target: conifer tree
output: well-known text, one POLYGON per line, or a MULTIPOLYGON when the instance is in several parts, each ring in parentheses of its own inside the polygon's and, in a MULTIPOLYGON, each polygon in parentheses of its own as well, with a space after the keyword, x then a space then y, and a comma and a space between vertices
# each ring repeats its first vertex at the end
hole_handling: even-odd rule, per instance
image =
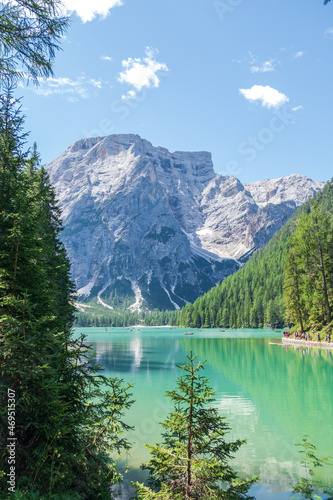
POLYGON ((285 272, 285 299, 289 316, 302 331, 305 327, 309 328, 312 323, 320 327, 330 325, 332 318, 333 290, 333 255, 331 250, 333 233, 332 217, 321 210, 317 203, 313 203, 311 210, 301 216, 292 237, 285 272))
POLYGON ((286 305, 286 313, 292 323, 300 325, 300 332, 305 332, 304 327, 307 317, 305 302, 303 297, 302 290, 304 276, 300 267, 297 263, 296 251, 295 246, 298 243, 293 243, 293 238, 291 241, 290 250, 287 259, 285 271, 284 294, 284 298, 286 305))
POLYGON ((123 422, 123 411, 131 405, 129 386, 118 379, 110 379, 102 376, 83 339, 74 339, 71 330, 74 314, 74 296, 69 264, 64 247, 59 238, 61 227, 60 213, 55 200, 55 194, 44 169, 38 169, 38 156, 35 148, 31 156, 23 150, 22 117, 10 90, 0 98, 0 446, 0 497, 6 499, 8 492, 8 415, 7 411, 8 393, 15 394, 15 427, 11 431, 16 440, 15 456, 16 486, 28 498, 28 492, 34 489, 51 498, 53 493, 66 494, 66 498, 111 498, 110 486, 121 479, 109 455, 129 448, 129 444, 120 434, 129 427, 123 422))
POLYGON ((23 132, 23 118, 18 104, 13 97, 14 84, 20 79, 26 78, 38 83, 38 78, 52 75, 52 63, 60 39, 68 25, 68 19, 59 15, 60 0, 7 0, 0 5, 0 87, 3 93, 0 97, 0 449, 0 498, 7 498, 13 490, 8 490, 8 436, 16 436, 15 454, 16 494, 25 498, 65 498, 70 499, 111 498, 110 486, 121 479, 109 454, 129 449, 129 443, 122 436, 123 431, 129 428, 123 420, 123 411, 131 405, 129 387, 122 380, 103 377, 83 339, 74 339, 71 331, 74 315, 74 287, 70 277, 70 268, 64 247, 59 238, 61 227, 60 211, 46 172, 40 166, 36 146, 30 155, 24 148, 26 136, 23 132), (15 396, 15 425, 8 426, 8 391, 15 396))
POLYGON ((59 41, 69 26, 69 19, 60 14, 61 2, 57 0, 7 0, 0 5, 0 84, 5 82, 16 81, 23 78, 32 79, 36 84, 39 77, 46 77, 52 75, 52 66, 55 53, 59 48, 59 41))
POLYGON ((143 467, 150 471, 149 487, 135 482, 138 489, 138 499, 142 500, 155 499, 167 500, 172 499, 195 499, 199 500, 220 499, 249 499, 248 490, 257 478, 239 480, 236 473, 229 464, 234 454, 245 441, 238 440, 229 443, 225 439, 225 435, 228 431, 229 427, 225 420, 212 405, 215 400, 208 380, 198 373, 204 368, 204 363, 195 364, 196 357, 191 352, 187 362, 182 366, 178 366, 185 374, 178 379, 176 389, 166 394, 174 402, 174 409, 162 424, 164 429, 163 437, 164 443, 149 447, 152 457, 149 463, 143 467))

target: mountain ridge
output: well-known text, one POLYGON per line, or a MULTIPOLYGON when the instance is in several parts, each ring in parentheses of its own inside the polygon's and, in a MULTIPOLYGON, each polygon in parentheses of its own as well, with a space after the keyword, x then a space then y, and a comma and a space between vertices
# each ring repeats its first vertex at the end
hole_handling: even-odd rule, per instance
POLYGON ((268 324, 281 328, 289 322, 286 313, 283 295, 284 277, 286 262, 290 240, 298 221, 302 214, 310 212, 315 202, 323 212, 333 217, 333 179, 326 183, 323 189, 313 198, 301 205, 282 228, 272 237, 266 246, 253 254, 244 267, 197 299, 193 304, 189 304, 182 309, 178 316, 179 324, 183 327, 262 328, 268 324))
POLYGON ((193 300, 240 267, 249 254, 265 245, 270 238, 286 221, 301 203, 316 193, 324 184, 296 174, 278 179, 243 185, 237 178, 215 174, 211 154, 207 152, 170 152, 165 148, 153 147, 151 143, 135 134, 123 134, 97 138, 83 139, 75 143, 46 167, 57 193, 65 227, 62 237, 72 264, 73 275, 81 301, 94 299, 106 308, 121 307, 131 310, 180 308, 193 300))

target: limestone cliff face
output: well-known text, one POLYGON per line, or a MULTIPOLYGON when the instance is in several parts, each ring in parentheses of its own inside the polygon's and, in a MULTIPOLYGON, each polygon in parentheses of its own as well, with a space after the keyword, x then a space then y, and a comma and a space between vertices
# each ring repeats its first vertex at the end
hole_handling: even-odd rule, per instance
POLYGON ((62 237, 72 264, 73 275, 81 301, 95 296, 104 307, 153 308, 178 308, 193 300, 239 267, 243 259, 255 249, 264 246, 272 235, 283 225, 299 205, 324 185, 298 175, 243 185, 238 179, 215 174, 210 153, 204 152, 170 152, 163 148, 153 146, 136 135, 113 135, 107 137, 86 139, 77 142, 46 167, 55 186, 62 211, 65 229, 62 237))

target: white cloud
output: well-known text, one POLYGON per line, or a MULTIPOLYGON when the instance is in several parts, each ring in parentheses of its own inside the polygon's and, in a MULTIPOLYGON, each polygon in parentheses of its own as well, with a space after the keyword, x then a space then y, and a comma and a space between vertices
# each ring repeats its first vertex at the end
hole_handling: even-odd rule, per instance
POLYGON ((136 90, 130 90, 127 95, 128 98, 135 98, 136 94, 136 91, 141 91, 144 87, 148 88, 155 87, 155 88, 159 87, 160 81, 156 73, 159 71, 168 71, 168 68, 165 63, 159 63, 156 59, 159 50, 148 47, 146 49, 146 57, 142 58, 131 58, 122 61, 122 64, 124 71, 120 73, 118 81, 122 83, 127 83, 132 86, 136 90))
POLYGON ((257 73, 261 72, 265 73, 266 72, 271 72, 275 70, 275 67, 272 60, 268 61, 266 61, 262 63, 259 65, 254 65, 250 67, 250 71, 253 73, 257 73))
POLYGON ((333 28, 330 28, 326 30, 324 34, 324 37, 327 38, 333 38, 333 28))
POLYGON ((126 94, 121 96, 122 100, 133 99, 135 99, 137 94, 136 95, 136 91, 132 90, 131 90, 126 94))
POLYGON ((92 78, 87 80, 87 83, 99 89, 103 88, 102 87, 102 82, 101 80, 97 80, 92 78))
POLYGON ((295 59, 300 58, 304 55, 304 52, 302 51, 298 51, 298 52, 294 54, 293 58, 295 59))
POLYGON ((290 110, 293 112, 296 112, 300 110, 302 110, 305 108, 301 105, 294 107, 290 110))
POLYGON ((122 0, 63 0, 62 3, 65 9, 66 13, 70 14, 75 12, 81 19, 84 23, 90 21, 92 21, 95 17, 100 16, 105 19, 110 12, 113 7, 122 5, 122 0))
POLYGON ((89 78, 84 75, 82 75, 75 80, 65 77, 56 78, 52 77, 45 79, 40 79, 38 87, 33 88, 33 91, 38 94, 42 95, 46 97, 53 95, 60 95, 64 97, 69 101, 73 102, 91 97, 93 90, 95 94, 97 89, 101 89, 104 82, 93 78, 89 78))
MULTIPOLYGON (((70 15, 74 13, 81 18, 81 20, 85 23, 94 19, 99 16, 100 18, 105 19, 109 14, 112 8, 114 7, 123 5, 123 0, 61 0, 59 8, 59 12, 63 13, 65 15, 70 15)), ((13 1, 12 0, 2 0, 1 3, 7 4, 13 1)), ((14 1, 14 5, 18 2, 14 1)))
POLYGON ((109 56, 105 55, 101 55, 100 58, 101 60, 109 62, 111 62, 114 60, 109 56))
POLYGON ((261 101, 263 106, 269 108, 273 107, 276 108, 280 106, 289 101, 289 98, 285 94, 281 93, 267 85, 267 86, 258 85, 254 85, 249 89, 239 89, 240 93, 250 102, 261 101))

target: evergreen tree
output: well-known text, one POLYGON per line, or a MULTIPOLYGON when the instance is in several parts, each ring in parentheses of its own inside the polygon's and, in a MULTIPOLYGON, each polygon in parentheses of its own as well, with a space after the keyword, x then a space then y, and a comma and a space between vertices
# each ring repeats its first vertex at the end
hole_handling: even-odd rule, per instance
POLYGON ((229 429, 224 417, 220 416, 212 404, 215 400, 208 380, 198 373, 204 368, 204 363, 194 364, 196 357, 191 353, 187 362, 182 366, 177 366, 186 373, 178 379, 176 389, 166 394, 174 402, 174 409, 169 415, 163 424, 165 431, 163 435, 164 443, 149 447, 152 457, 149 463, 143 467, 150 471, 150 478, 149 487, 135 482, 138 489, 138 499, 199 499, 241 499, 250 498, 247 493, 251 485, 255 482, 257 478, 239 480, 236 473, 229 464, 233 454, 245 442, 240 440, 229 443, 225 441, 225 435, 229 429))
POLYGON ((333 255, 331 250, 333 233, 332 217, 322 211, 318 204, 314 203, 311 209, 300 217, 291 240, 289 253, 287 258, 285 289, 285 299, 289 316, 302 331, 306 326, 307 330, 312 324, 321 327, 330 325, 332 318, 333 288, 333 255))
POLYGON ((61 4, 60 0, 8 0, 0 5, 0 83, 14 81, 24 78, 32 79, 37 83, 39 77, 46 77, 52 75, 52 65, 56 50, 58 50, 61 37, 66 31, 69 24, 68 18, 59 15, 61 4))
POLYGON ((121 479, 109 454, 129 449, 129 444, 120 434, 129 427, 123 422, 123 411, 131 405, 129 387, 122 380, 103 377, 82 338, 75 340, 71 331, 74 315, 74 287, 70 277, 70 269, 65 250, 59 238, 61 227, 60 213, 55 200, 55 194, 44 169, 39 169, 39 157, 35 146, 30 156, 24 149, 23 119, 19 107, 13 97, 13 84, 22 78, 32 79, 37 84, 40 77, 52 75, 52 63, 60 39, 68 25, 68 19, 59 15, 60 0, 7 0, 0 5, 0 86, 3 92, 0 96, 0 378, 0 445, 3 452, 0 458, 0 481, 1 498, 6 498, 17 487, 16 496, 52 499, 56 493, 62 498, 88 499, 92 498, 111 499, 110 486, 121 479), (8 444, 8 436, 15 436, 15 467, 16 483, 9 491, 7 482, 10 451, 8 444), (15 399, 15 410, 11 411, 9 427, 8 394, 15 399))
POLYGON ((75 494, 77 498, 111 498, 110 486, 121 479, 109 455, 130 446, 120 434, 129 427, 123 422, 123 411, 131 405, 129 387, 119 380, 102 377, 83 339, 75 340, 70 332, 74 316, 74 296, 68 259, 59 237, 61 222, 54 191, 44 170, 38 168, 38 156, 35 148, 31 156, 23 150, 22 118, 10 91, 0 98, 0 399, 0 445, 3 452, 0 458, 0 484, 1 498, 6 498, 8 493, 8 436, 16 438, 15 457, 16 487, 26 493, 33 488, 50 499, 53 493, 66 494, 68 498, 75 494), (15 395, 15 426, 8 435, 8 392, 15 395))
POLYGON ((300 331, 304 333, 304 327, 307 317, 304 299, 302 296, 303 276, 301 271, 297 263, 297 255, 295 251, 295 244, 293 238, 291 241, 291 247, 287 259, 285 271, 284 294, 284 298, 286 305, 286 313, 292 323, 300 325, 300 331))

